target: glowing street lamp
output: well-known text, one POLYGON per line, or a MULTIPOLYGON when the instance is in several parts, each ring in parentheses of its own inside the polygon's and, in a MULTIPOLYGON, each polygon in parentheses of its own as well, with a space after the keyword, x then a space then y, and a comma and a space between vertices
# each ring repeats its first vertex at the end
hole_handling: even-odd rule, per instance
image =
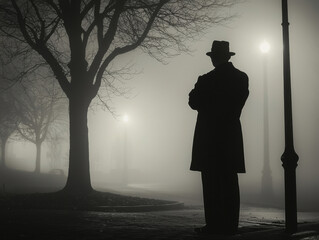
POLYGON ((124 116, 123 114, 122 120, 125 124, 126 123, 129 121, 129 117, 126 113, 124 116))
POLYGON ((270 45, 267 41, 263 41, 260 45, 259 47, 261 52, 264 53, 268 53, 270 50, 270 45))
POLYGON ((264 100, 263 101, 263 119, 264 127, 263 125, 264 144, 263 165, 262 180, 261 193, 264 198, 268 198, 272 196, 273 192, 272 185, 272 181, 270 165, 269 146, 269 130, 268 97, 268 89, 267 68, 268 70, 267 63, 267 54, 270 50, 270 45, 267 41, 263 41, 260 45, 259 48, 263 55, 263 96, 264 100))

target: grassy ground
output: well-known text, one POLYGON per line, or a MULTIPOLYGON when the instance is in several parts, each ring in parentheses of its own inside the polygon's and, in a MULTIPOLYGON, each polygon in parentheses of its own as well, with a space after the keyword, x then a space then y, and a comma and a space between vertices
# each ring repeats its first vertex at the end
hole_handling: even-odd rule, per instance
POLYGON ((69 194, 63 191, 59 191, 56 189, 62 189, 66 181, 66 177, 63 175, 37 173, 27 172, 8 169, 0 169, 0 209, 59 209, 82 210, 93 210, 97 207, 104 206, 108 207, 129 206, 137 206, 148 205, 155 206, 172 203, 171 201, 166 201, 146 198, 126 196, 112 193, 93 190, 90 194, 80 195, 69 194))
POLYGON ((0 209, 58 209, 89 210, 99 206, 130 206, 153 205, 160 205, 172 203, 171 201, 167 201, 152 199, 136 197, 127 196, 116 194, 104 192, 93 191, 90 193, 82 196, 69 194, 59 191, 60 192, 48 193, 17 194, 0 194, 0 209))

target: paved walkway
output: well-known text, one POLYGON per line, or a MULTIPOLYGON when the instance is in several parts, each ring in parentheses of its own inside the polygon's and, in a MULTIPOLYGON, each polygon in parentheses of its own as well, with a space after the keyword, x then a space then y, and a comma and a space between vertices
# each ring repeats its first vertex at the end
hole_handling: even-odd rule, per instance
POLYGON ((299 228, 299 233, 293 235, 288 238, 284 234, 284 229, 283 212, 275 209, 255 208, 243 206, 240 221, 240 233, 232 237, 214 236, 205 237, 196 235, 193 231, 193 228, 204 224, 203 210, 200 208, 194 208, 181 210, 161 211, 130 213, 74 211, 32 210, 10 210, 1 212, 0 219, 0 239, 4 240, 11 239, 77 239, 82 240, 90 239, 94 240, 105 239, 154 239, 158 240, 171 239, 177 240, 181 239, 186 240, 196 239, 200 240, 211 239, 269 239, 273 240, 280 239, 291 239, 314 240, 319 239, 319 214, 311 213, 299 213, 299 219, 300 223, 299 228))

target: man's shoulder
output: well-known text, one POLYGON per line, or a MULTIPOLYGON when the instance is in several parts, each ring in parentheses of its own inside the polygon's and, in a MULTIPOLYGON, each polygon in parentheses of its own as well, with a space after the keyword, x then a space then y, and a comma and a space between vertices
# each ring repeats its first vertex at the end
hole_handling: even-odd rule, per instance
POLYGON ((237 76, 243 79, 248 79, 248 75, 244 72, 240 70, 233 66, 232 65, 233 70, 236 74, 237 76))
POLYGON ((209 72, 199 76, 198 80, 202 80, 209 79, 212 77, 213 77, 214 73, 214 70, 213 70, 209 72))
POLYGON ((243 87, 248 88, 249 83, 249 79, 247 74, 244 72, 234 67, 234 73, 233 75, 235 80, 236 78, 236 81, 234 81, 235 85, 238 86, 238 84, 243 87))

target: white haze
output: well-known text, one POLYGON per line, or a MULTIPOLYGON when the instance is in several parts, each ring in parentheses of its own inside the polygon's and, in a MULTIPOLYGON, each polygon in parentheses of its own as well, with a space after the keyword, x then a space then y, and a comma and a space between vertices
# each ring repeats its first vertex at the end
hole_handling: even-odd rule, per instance
MULTIPOLYGON (((92 182, 94 187, 124 192, 128 191, 128 187, 121 187, 124 157, 128 162, 128 185, 143 193, 145 189, 164 192, 166 197, 182 201, 201 204, 201 185, 199 173, 189 171, 193 133, 197 114, 187 106, 189 91, 193 88, 198 76, 211 70, 211 63, 205 54, 210 48, 213 40, 229 40, 231 50, 237 53, 231 60, 235 66, 248 74, 250 81, 250 94, 241 117, 244 134, 246 165, 247 174, 240 174, 241 197, 243 201, 282 206, 284 193, 283 170, 280 159, 284 149, 283 92, 282 61, 281 0, 250 0, 238 5, 232 12, 239 16, 225 26, 214 27, 199 41, 190 43, 194 51, 190 54, 184 54, 169 60, 169 64, 163 65, 138 50, 119 59, 117 63, 127 63, 134 62, 136 70, 142 70, 142 74, 134 75, 127 85, 132 88, 132 99, 114 98, 112 103, 118 114, 128 114, 130 120, 126 123, 114 119, 110 113, 95 109, 89 115, 90 153, 92 182), (263 162, 263 56, 259 49, 259 45, 264 39, 270 43, 271 48, 268 54, 269 114, 270 163, 274 195, 265 200, 260 197, 263 162)), ((319 51, 318 17, 319 3, 315 0, 289 0, 289 9, 291 65, 295 149, 300 158, 297 169, 297 180, 298 202, 301 207, 319 208, 316 204, 319 200, 319 159, 319 109, 316 105, 319 101, 319 62, 317 58, 319 51)), ((8 163, 9 167, 32 171, 34 167, 35 147, 31 144, 11 141, 7 146, 8 163)), ((61 168, 67 171, 67 162, 68 144, 66 139, 61 160, 57 163, 51 163, 44 147, 42 155, 42 172, 47 172, 52 168, 61 168)))

